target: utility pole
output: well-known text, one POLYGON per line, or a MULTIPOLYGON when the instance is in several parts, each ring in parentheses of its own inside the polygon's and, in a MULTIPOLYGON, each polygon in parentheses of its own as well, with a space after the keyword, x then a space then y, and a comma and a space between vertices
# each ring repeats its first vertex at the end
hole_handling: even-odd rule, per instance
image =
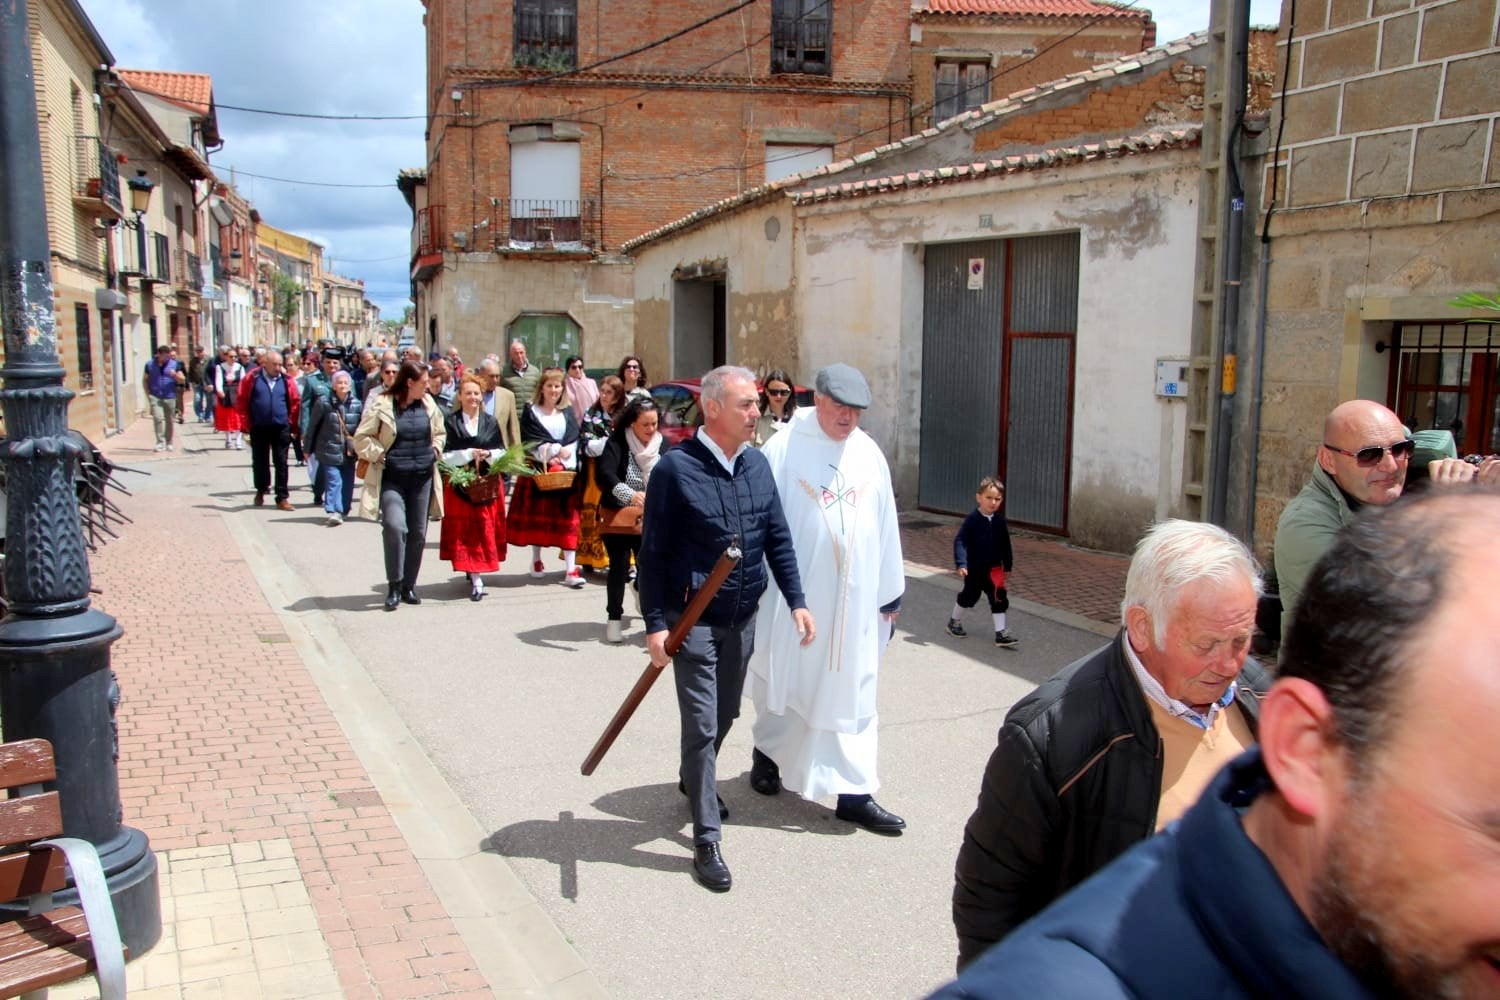
MULTIPOLYGON (((137 957, 157 942, 161 932, 157 863, 143 832, 122 825, 113 714, 119 695, 110 670, 110 646, 123 632, 113 618, 89 606, 90 575, 75 488, 79 446, 67 433, 67 407, 74 394, 65 388, 57 348, 40 144, 26 0, 0 2, 0 308, 5 352, 0 400, 8 436, 0 446, 7 496, 4 586, 9 611, 0 622, 0 726, 7 741, 41 737, 53 743, 65 835, 91 841, 98 850, 125 945, 137 957)), ((77 903, 76 891, 56 894, 58 904, 77 903)))

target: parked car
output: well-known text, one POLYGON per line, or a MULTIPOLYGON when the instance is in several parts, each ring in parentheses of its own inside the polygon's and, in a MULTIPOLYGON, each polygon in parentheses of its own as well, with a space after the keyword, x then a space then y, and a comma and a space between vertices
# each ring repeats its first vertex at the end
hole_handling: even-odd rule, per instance
MULTIPOLYGON (((702 417, 699 398, 701 391, 701 378, 689 378, 658 383, 649 390, 659 412, 660 430, 666 440, 674 445, 691 436, 701 423, 702 417)), ((799 385, 794 387, 794 399, 798 406, 811 406, 813 402, 813 389, 799 385)), ((757 389, 764 389, 758 382, 757 389)))

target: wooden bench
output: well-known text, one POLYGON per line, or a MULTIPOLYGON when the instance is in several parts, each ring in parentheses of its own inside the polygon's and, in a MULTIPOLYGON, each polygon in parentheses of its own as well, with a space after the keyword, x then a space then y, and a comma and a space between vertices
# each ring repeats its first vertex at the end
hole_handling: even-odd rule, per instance
POLYGON ((0 924, 0 997, 13 997, 38 991, 95 972, 102 1000, 125 998, 124 953, 108 888, 95 848, 85 840, 59 837, 63 826, 58 792, 43 790, 43 783, 55 780, 54 750, 47 740, 33 739, 0 745, 0 786, 9 796, 0 801, 0 902, 27 900, 28 916, 0 924), (66 888, 66 873, 71 870, 82 906, 53 907, 52 893, 66 888))

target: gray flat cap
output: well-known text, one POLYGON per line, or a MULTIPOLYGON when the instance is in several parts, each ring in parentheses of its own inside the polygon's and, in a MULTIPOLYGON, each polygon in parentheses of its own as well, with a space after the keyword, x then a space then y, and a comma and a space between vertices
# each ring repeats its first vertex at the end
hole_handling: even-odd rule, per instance
POLYGON ((872 401, 871 391, 865 378, 856 368, 844 363, 835 363, 818 371, 815 378, 815 388, 818 393, 828 396, 840 404, 861 409, 869 408, 872 401))

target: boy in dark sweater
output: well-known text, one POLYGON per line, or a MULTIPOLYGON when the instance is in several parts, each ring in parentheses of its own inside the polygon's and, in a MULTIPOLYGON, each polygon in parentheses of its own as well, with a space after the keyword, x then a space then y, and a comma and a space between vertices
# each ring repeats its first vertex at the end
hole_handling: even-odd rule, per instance
POLYGON ((949 634, 959 638, 967 636, 961 621, 963 611, 975 606, 981 593, 988 597, 993 618, 995 646, 1014 648, 1019 641, 1006 630, 1007 592, 1005 588, 1005 575, 1012 570, 1012 548, 1005 517, 998 512, 1003 502, 1003 484, 995 477, 985 477, 976 491, 977 509, 966 517, 954 540, 954 557, 958 575, 964 580, 964 586, 957 598, 946 627, 949 634))

